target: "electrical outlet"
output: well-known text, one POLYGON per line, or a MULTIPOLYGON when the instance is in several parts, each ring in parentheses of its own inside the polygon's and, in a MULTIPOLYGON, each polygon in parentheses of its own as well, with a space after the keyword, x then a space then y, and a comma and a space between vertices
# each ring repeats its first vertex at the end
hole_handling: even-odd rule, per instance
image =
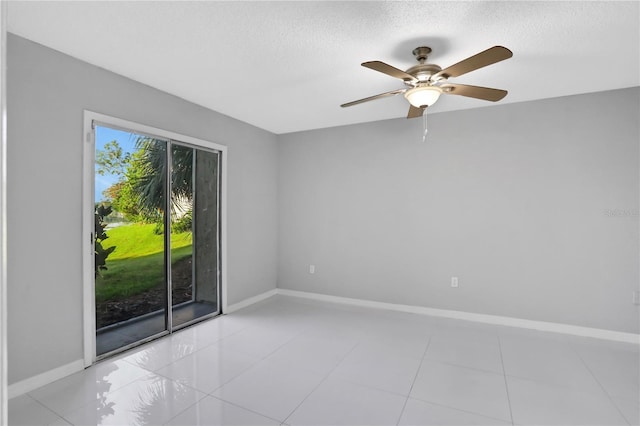
POLYGON ((451 277, 451 287, 457 288, 459 285, 458 281, 458 277, 451 277))
POLYGON ((640 305, 640 291, 633 291, 632 297, 632 301, 634 305, 640 305))
POLYGON ((309 274, 315 274, 315 265, 309 265, 309 274))

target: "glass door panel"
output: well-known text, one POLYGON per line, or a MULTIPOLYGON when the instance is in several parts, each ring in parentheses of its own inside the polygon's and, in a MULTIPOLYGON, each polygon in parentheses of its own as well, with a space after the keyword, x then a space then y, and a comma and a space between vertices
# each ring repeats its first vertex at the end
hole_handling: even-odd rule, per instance
POLYGON ((219 313, 218 261, 219 257, 219 209, 218 205, 219 177, 219 153, 174 143, 172 147, 171 208, 172 213, 171 232, 172 247, 171 251, 172 314, 172 328, 178 328, 205 316, 219 313))
POLYGON ((151 138, 131 132, 96 125, 95 170, 94 188, 95 198, 95 277, 96 353, 99 357, 168 331, 167 303, 168 291, 165 245, 165 226, 164 189, 167 185, 167 141, 151 138))

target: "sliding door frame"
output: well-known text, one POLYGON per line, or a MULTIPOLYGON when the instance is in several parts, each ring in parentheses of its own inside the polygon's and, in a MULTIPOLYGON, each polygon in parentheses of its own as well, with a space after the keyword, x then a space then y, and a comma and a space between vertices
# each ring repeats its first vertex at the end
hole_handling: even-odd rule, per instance
POLYGON ((7 94, 6 78, 7 62, 7 34, 6 30, 7 18, 7 2, 0 0, 0 426, 8 423, 8 388, 7 347, 7 240, 6 232, 7 228, 7 206, 6 202, 7 176, 6 170, 7 142, 7 110, 6 106, 7 94))
MULTIPOLYGON (((219 276, 218 291, 220 303, 218 309, 221 314, 227 311, 227 252, 226 248, 227 234, 226 196, 227 192, 227 147, 216 143, 134 122, 86 110, 85 109, 83 123, 83 201, 82 205, 83 231, 82 235, 83 287, 83 331, 84 339, 83 346, 85 367, 92 365, 96 360, 95 290, 93 237, 94 227, 94 203, 95 124, 107 127, 129 131, 142 135, 169 141, 168 146, 173 143, 211 150, 218 151, 220 156, 219 165, 220 186, 219 191, 219 276)), ((172 331, 170 320, 168 326, 168 332, 172 331)), ((171 181, 169 172, 166 180, 171 181)), ((170 317, 172 313, 170 311, 166 314, 170 317)))

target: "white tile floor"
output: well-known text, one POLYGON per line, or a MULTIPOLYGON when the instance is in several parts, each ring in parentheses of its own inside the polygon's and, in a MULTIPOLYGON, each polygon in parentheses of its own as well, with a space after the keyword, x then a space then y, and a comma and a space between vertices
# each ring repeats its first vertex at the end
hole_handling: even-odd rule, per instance
POLYGON ((86 370, 9 401, 9 425, 307 425, 634 425, 640 424, 639 347, 634 345, 386 311, 358 308, 277 296, 241 311, 202 323, 102 362, 86 370))

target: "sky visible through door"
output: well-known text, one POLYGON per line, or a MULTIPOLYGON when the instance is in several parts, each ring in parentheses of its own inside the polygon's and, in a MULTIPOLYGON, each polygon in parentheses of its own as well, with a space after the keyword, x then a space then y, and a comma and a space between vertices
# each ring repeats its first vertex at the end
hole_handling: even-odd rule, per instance
MULTIPOLYGON (((97 125, 95 133, 96 152, 104 150, 107 143, 116 141, 122 149, 123 153, 127 153, 132 154, 135 150, 135 145, 137 136, 130 132, 110 128, 97 125)), ((95 192, 94 201, 99 202, 105 199, 103 192, 118 181, 118 175, 108 173, 101 175, 96 173, 95 180, 95 192)))

